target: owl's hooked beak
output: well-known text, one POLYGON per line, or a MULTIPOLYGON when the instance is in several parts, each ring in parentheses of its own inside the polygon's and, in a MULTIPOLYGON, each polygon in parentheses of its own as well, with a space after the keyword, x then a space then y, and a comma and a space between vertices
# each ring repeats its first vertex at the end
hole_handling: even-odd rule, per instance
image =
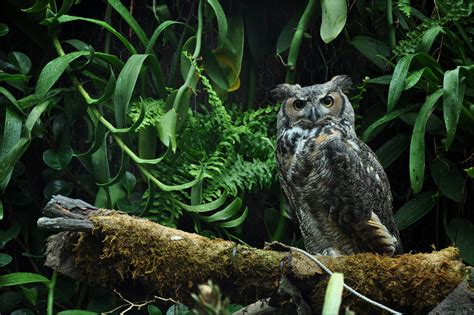
POLYGON ((312 122, 316 122, 320 117, 320 116, 317 112, 316 108, 311 108, 309 113, 309 117, 312 122))

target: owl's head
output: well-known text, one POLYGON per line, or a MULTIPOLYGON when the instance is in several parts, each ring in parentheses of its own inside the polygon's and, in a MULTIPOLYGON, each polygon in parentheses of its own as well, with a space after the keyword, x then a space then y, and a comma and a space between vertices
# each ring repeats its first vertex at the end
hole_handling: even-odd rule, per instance
POLYGON ((329 116, 336 118, 345 119, 354 128, 354 112, 349 100, 345 93, 348 93, 352 85, 352 81, 347 75, 339 75, 334 77, 328 82, 305 87, 299 85, 281 84, 271 91, 272 97, 277 101, 281 102, 282 106, 278 115, 278 130, 295 126, 305 127, 306 126, 311 127, 318 121, 329 116))

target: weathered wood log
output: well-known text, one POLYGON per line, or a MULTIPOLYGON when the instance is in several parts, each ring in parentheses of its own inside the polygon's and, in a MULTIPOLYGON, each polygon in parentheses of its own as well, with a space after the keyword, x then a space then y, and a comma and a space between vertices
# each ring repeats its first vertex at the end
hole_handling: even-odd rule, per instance
MULTIPOLYGON (((143 295, 156 295, 190 303, 190 292, 195 292, 197 285, 212 279, 234 303, 249 304, 261 298, 272 297, 273 302, 288 306, 291 299, 277 294, 281 279, 289 280, 299 291, 312 310, 316 313, 321 309, 328 277, 314 262, 298 252, 256 249, 220 239, 213 239, 162 226, 156 223, 112 210, 98 209, 83 202, 63 197, 55 197, 47 204, 45 212, 50 216, 60 216, 55 219, 40 218, 37 225, 41 228, 69 231, 50 236, 46 252, 46 265, 65 275, 91 284, 105 286, 143 295)), ((463 264, 459 261, 458 250, 453 247, 428 254, 406 254, 394 258, 368 253, 337 257, 316 256, 333 271, 344 273, 345 282, 363 294, 401 312, 429 311, 447 296, 462 280, 463 264)), ((365 314, 373 309, 370 305, 345 291, 342 305, 365 314)))

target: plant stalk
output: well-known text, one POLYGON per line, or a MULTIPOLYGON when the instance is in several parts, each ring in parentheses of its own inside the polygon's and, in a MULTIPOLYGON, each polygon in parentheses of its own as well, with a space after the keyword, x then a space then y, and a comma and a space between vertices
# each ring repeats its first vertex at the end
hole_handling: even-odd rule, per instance
MULTIPOLYGON (((198 27, 196 35, 196 43, 194 52, 192 57, 195 61, 199 56, 201 50, 202 38, 203 25, 202 8, 202 0, 200 0, 198 8, 198 27)), ((185 81, 183 85, 179 88, 174 101, 173 106, 173 110, 177 111, 182 97, 185 91, 189 88, 194 75, 196 71, 191 63, 190 67, 185 81)))
POLYGON ((56 271, 54 271, 48 288, 47 307, 47 314, 49 315, 53 315, 54 293, 55 285, 56 285, 57 275, 58 275, 56 271))
POLYGON ((396 45, 396 34, 394 25, 393 20, 393 5, 392 0, 387 0, 386 4, 387 8, 387 22, 389 30, 389 42, 392 52, 396 45))
POLYGON ((314 16, 315 11, 316 1, 314 0, 308 0, 307 5, 299 21, 293 37, 291 43, 288 57, 287 66, 287 72, 286 76, 285 83, 292 84, 295 82, 296 68, 297 59, 305 30, 309 27, 311 21, 314 16))

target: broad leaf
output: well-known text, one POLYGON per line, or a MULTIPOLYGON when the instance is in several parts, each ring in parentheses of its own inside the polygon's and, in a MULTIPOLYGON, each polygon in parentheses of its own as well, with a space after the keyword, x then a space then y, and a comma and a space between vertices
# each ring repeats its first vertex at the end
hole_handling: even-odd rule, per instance
POLYGON ((24 272, 18 272, 16 273, 12 273, 0 276, 0 287, 1 287, 26 284, 31 283, 36 283, 40 282, 46 284, 44 285, 49 286, 50 282, 50 280, 41 275, 32 273, 24 272))
POLYGON ((46 150, 43 154, 43 160, 45 164, 49 167, 53 169, 59 170, 63 170, 67 166, 71 160, 73 155, 73 149, 68 145, 64 145, 55 150, 50 149, 46 150))
POLYGON ((242 205, 242 200, 239 198, 235 198, 227 207, 220 211, 219 211, 212 215, 207 217, 203 216, 200 216, 200 220, 201 219, 206 222, 224 221, 234 216, 240 209, 242 205))
POLYGON ((438 26, 431 28, 424 32, 419 42, 416 50, 419 52, 423 52, 428 53, 432 46, 434 41, 438 35, 442 30, 442 27, 438 26))
POLYGON ((117 13, 119 13, 126 22, 135 33, 139 39, 141 43, 145 46, 147 46, 149 42, 149 40, 145 33, 141 27, 125 6, 124 6, 120 0, 108 0, 109 5, 115 9, 117 13))
POLYGON ((414 192, 417 193, 421 190, 424 180, 425 158, 425 134, 426 124, 435 107, 437 102, 443 93, 442 88, 429 96, 421 108, 415 123, 410 145, 409 168, 411 186, 414 192))
POLYGON ((440 159, 433 160, 430 164, 430 169, 432 177, 442 194, 452 200, 459 203, 460 201, 464 185, 464 178, 460 172, 453 163, 448 160, 440 158, 440 159))
POLYGON ((228 29, 228 25, 226 16, 223 9, 218 0, 207 0, 208 4, 209 3, 213 10, 217 20, 218 27, 218 31, 220 46, 223 46, 223 43, 226 41, 228 29))
POLYGON ((299 17, 299 15, 294 15, 285 25, 279 35, 276 45, 276 54, 280 54, 284 52, 289 49, 298 23, 299 17))
POLYGON ((130 42, 122 35, 111 26, 107 23, 103 21, 94 19, 86 18, 75 16, 64 15, 58 18, 58 23, 66 23, 76 21, 83 21, 95 24, 100 26, 108 30, 120 40, 131 54, 136 54, 136 50, 130 42))
POLYGON ((463 260, 469 264, 474 266, 474 225, 470 222, 465 219, 461 218, 455 218, 449 222, 446 226, 446 231, 448 235, 451 240, 460 250, 460 254, 463 260))
POLYGON ((339 311, 342 300, 342 295, 344 287, 344 278, 342 273, 335 272, 331 276, 328 283, 325 294, 324 302, 321 315, 339 314, 339 311))
POLYGON ((82 310, 75 310, 71 309, 73 310, 68 310, 62 311, 57 313, 57 315, 99 315, 99 313, 90 311, 82 310))
POLYGON ((12 257, 10 255, 2 253, 0 253, 0 268, 5 266, 9 264, 12 260, 12 257))
POLYGON ((320 35, 322 39, 326 44, 332 41, 337 37, 344 27, 346 22, 347 16, 347 4, 346 0, 321 0, 322 18, 320 31, 320 35))
MULTIPOLYGON (((448 150, 454 138, 460 114, 462 109, 465 90, 465 83, 462 77, 462 73, 463 67, 458 67, 454 70, 446 71, 444 75, 443 86, 443 106, 444 118, 447 134, 445 145, 445 149, 448 150)), ((474 66, 472 66, 467 69, 473 69, 474 66)))
POLYGON ((90 55, 90 51, 76 51, 56 58, 49 62, 42 70, 39 76, 36 86, 36 93, 39 98, 45 98, 46 94, 52 87, 56 83, 60 76, 64 73, 71 62, 82 56, 90 55))
POLYGON ((389 88, 387 104, 387 112, 390 113, 395 107, 405 87, 405 81, 407 77, 408 71, 412 60, 415 55, 408 55, 401 58, 398 62, 394 70, 391 82, 389 88))
POLYGON ((381 165, 385 168, 389 166, 408 148, 410 141, 410 135, 406 134, 400 134, 395 136, 391 139, 386 142, 379 148, 375 152, 379 160, 381 165))
POLYGON ((382 70, 385 70, 387 61, 386 60, 390 55, 390 49, 388 45, 383 42, 371 37, 367 36, 356 36, 352 39, 351 43, 355 48, 373 63, 382 70))
POLYGON ((176 126, 178 117, 176 112, 173 108, 161 117, 159 122, 157 125, 158 134, 161 141, 165 146, 170 147, 175 151, 176 149, 176 126))
POLYGON ((399 230, 403 230, 407 228, 417 221, 430 211, 434 207, 437 202, 434 196, 434 192, 425 192, 418 195, 414 196, 414 198, 405 203, 395 214, 394 216, 396 224, 399 230))
POLYGON ((215 225, 221 228, 233 228, 242 225, 246 218, 248 214, 248 209, 247 206, 241 216, 233 220, 228 221, 220 223, 220 222, 215 225))
POLYGON ((394 111, 386 114, 382 117, 378 119, 374 122, 363 132, 362 137, 361 137, 364 142, 368 142, 369 141, 375 136, 375 133, 379 127, 393 120, 401 115, 410 111, 419 106, 415 104, 411 104, 399 110, 394 111))

